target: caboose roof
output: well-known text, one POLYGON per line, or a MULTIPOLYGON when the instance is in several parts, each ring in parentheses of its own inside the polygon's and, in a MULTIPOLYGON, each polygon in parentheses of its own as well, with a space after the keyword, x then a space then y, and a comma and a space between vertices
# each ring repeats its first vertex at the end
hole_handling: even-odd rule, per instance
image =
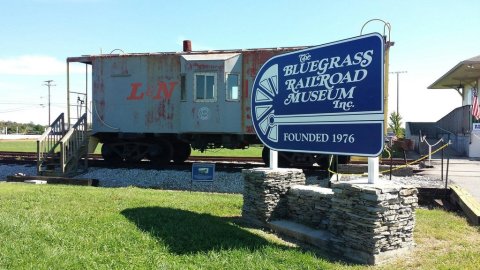
POLYGON ((165 52, 143 53, 133 53, 111 54, 85 55, 78 57, 68 57, 66 62, 78 62, 88 64, 92 63, 93 59, 98 58, 123 57, 146 56, 169 55, 180 55, 188 60, 226 60, 244 52, 269 51, 289 51, 305 49, 310 46, 297 46, 295 47, 262 48, 246 49, 222 50, 199 51, 183 52, 165 52))
POLYGON ((234 57, 239 55, 241 53, 226 53, 222 54, 192 54, 182 55, 183 58, 188 61, 215 60, 227 60, 234 57))

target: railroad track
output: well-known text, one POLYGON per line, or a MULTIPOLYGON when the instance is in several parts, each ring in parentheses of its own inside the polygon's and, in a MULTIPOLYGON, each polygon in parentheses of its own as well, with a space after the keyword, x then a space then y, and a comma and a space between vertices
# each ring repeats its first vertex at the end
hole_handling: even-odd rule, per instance
MULTIPOLYGON (((189 163, 194 162, 203 162, 226 163, 259 163, 264 164, 262 159, 259 157, 233 157, 211 156, 192 156, 185 162, 189 163)), ((0 162, 11 163, 35 163, 37 160, 37 154, 30 152, 19 152, 9 151, 7 152, 0 152, 0 162)), ((88 156, 89 162, 94 164, 105 165, 102 156, 99 154, 89 154, 88 156)), ((145 161, 140 163, 146 163, 145 161)))
POLYGON ((210 162, 242 162, 264 163, 261 157, 228 157, 218 156, 220 157, 212 156, 190 156, 187 161, 196 162, 205 162, 203 161, 210 162))
POLYGON ((6 152, 0 152, 0 162, 11 163, 35 163, 37 159, 37 155, 36 153, 26 152, 15 152, 10 151, 6 152))
MULTIPOLYGON (((225 163, 235 163, 244 164, 248 163, 257 164, 264 164, 262 158, 258 157, 236 157, 214 156, 191 156, 185 163, 200 162, 225 163)), ((37 154, 32 152, 21 152, 7 151, 5 152, 0 152, 0 162, 8 163, 35 163, 37 160, 37 154)), ((89 154, 88 156, 89 162, 93 165, 106 166, 101 155, 99 154, 89 154)), ((405 164, 405 159, 392 159, 392 165, 401 165, 405 164)), ((390 159, 382 159, 380 164, 386 165, 390 165, 390 159)), ((357 164, 362 164, 367 163, 362 161, 353 161, 350 163, 357 164)), ((406 162, 412 162, 412 160, 406 160, 406 162)), ((146 163, 145 161, 140 163, 146 163)))

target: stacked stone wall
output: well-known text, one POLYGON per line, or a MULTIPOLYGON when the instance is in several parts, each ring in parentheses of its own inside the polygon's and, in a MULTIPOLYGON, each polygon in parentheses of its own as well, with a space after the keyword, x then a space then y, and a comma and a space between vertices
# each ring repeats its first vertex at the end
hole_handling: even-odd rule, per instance
POLYGON ((384 181, 374 184, 368 184, 357 181, 343 183, 336 183, 332 186, 334 194, 330 216, 329 230, 334 236, 334 249, 342 251, 342 255, 352 260, 364 263, 374 264, 380 261, 384 261, 398 253, 393 251, 407 250, 413 247, 413 232, 415 221, 414 210, 418 206, 417 191, 414 187, 401 187, 384 181))
MULTIPOLYGON (((359 164, 339 164, 338 167, 338 173, 341 174, 359 174, 368 173, 368 167, 367 165, 359 164)), ((411 167, 403 167, 399 169, 397 169, 395 165, 392 169, 392 175, 394 176, 398 176, 402 177, 407 176, 412 176, 413 174, 413 168, 411 167)), ((380 164, 379 169, 381 172, 385 172, 385 175, 389 175, 390 166, 388 165, 381 165, 380 164)))
POLYGON ((291 187, 287 194, 288 210, 288 218, 294 221, 319 229, 327 229, 329 224, 329 218, 331 206, 331 200, 334 194, 332 189, 313 186, 297 185, 291 187))
POLYGON ((327 242, 323 242, 321 248, 325 248, 352 261, 368 264, 377 264, 395 257, 410 250, 413 246, 413 233, 415 222, 414 210, 418 206, 417 191, 414 187, 403 187, 384 180, 379 180, 374 184, 368 184, 366 179, 332 183, 332 189, 322 188, 315 186, 304 186, 305 178, 301 170, 293 169, 254 169, 243 171, 245 183, 244 196, 244 205, 242 211, 243 218, 257 225, 266 226, 270 220, 286 219, 307 225, 314 228, 325 231, 331 236, 327 242))
POLYGON ((279 219, 287 217, 287 207, 286 194, 290 187, 296 185, 305 184, 305 175, 301 169, 278 169, 272 170, 267 168, 243 169, 244 183, 244 202, 242 210, 242 217, 246 220, 257 225, 264 226, 267 222, 273 218, 279 219))

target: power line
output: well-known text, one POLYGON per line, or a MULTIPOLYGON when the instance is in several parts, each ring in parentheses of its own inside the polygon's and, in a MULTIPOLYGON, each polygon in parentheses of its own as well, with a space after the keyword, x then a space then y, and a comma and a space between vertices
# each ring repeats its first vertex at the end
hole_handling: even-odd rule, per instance
POLYGON ((48 106, 49 110, 48 115, 48 121, 50 127, 51 121, 51 101, 50 88, 57 85, 53 84, 52 85, 53 80, 46 80, 44 85, 48 87, 48 106))
POLYGON ((34 107, 32 108, 31 106, 29 107, 21 107, 8 109, 4 110, 0 110, 0 113, 8 113, 15 112, 24 111, 32 109, 36 108, 34 107))
MULTIPOLYGON (((43 103, 33 102, 0 102, 0 104, 5 105, 29 105, 33 106, 42 105, 42 106, 44 105, 43 103)), ((68 103, 58 102, 51 102, 51 105, 65 105, 68 103)))
POLYGON ((40 103, 34 102, 29 103, 25 102, 0 102, 0 104, 5 105, 37 105, 40 103))
POLYGON ((399 116, 399 74, 403 73, 407 73, 407 71, 396 71, 392 72, 388 72, 392 74, 396 74, 397 76, 397 113, 399 116))

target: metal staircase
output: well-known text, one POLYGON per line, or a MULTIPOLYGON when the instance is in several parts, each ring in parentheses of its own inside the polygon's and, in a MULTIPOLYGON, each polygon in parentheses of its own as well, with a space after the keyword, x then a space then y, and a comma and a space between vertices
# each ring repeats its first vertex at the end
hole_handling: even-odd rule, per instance
POLYGON ((87 113, 84 113, 67 132, 65 128, 64 114, 62 113, 47 129, 37 142, 37 174, 44 176, 71 176, 77 174, 87 168, 87 163, 88 145, 89 139, 87 127, 87 113))
MULTIPOLYGON (((42 176, 73 176, 87 169, 87 159, 90 136, 88 121, 89 85, 89 78, 91 74, 88 66, 92 64, 90 61, 82 62, 85 66, 85 90, 72 91, 71 86, 71 79, 74 79, 77 87, 80 85, 77 77, 70 74, 70 62, 76 62, 75 60, 69 61, 67 58, 67 117, 62 113, 46 130, 42 136, 37 141, 37 175, 42 176)), ((95 144, 92 143, 93 152, 95 144)))

